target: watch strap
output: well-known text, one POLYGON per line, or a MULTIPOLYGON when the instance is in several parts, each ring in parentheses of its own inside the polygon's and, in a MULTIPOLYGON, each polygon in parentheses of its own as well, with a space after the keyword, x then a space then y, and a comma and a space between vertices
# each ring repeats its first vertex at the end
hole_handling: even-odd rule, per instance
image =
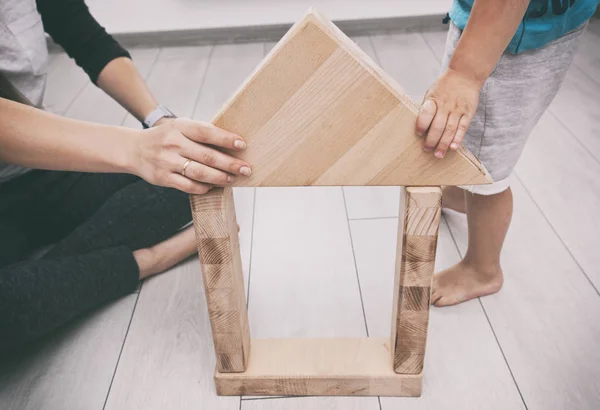
POLYGON ((154 126, 160 119, 165 118, 175 118, 176 116, 168 109, 162 105, 159 105, 144 119, 143 124, 144 128, 150 128, 154 126))

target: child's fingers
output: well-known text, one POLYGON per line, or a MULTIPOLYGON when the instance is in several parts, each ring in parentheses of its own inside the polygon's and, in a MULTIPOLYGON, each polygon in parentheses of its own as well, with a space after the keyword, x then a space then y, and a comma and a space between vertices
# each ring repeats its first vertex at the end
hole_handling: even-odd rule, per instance
POLYGON ((457 150, 462 142, 465 136, 474 114, 464 114, 460 119, 458 125, 455 136, 450 145, 450 149, 457 150))
POLYGON ((446 127, 446 125, 448 118, 448 113, 439 109, 438 110, 435 117, 427 133, 424 145, 424 151, 433 151, 438 144, 446 127))
POLYGON ((436 102, 428 98, 422 105, 417 119, 416 126, 416 133, 419 137, 423 137, 426 133, 436 113, 437 109, 436 102))
POLYGON ((461 116, 462 115, 456 112, 452 112, 449 116, 446 124, 445 129, 440 139, 435 152, 434 156, 440 159, 444 157, 450 145, 454 139, 461 116))

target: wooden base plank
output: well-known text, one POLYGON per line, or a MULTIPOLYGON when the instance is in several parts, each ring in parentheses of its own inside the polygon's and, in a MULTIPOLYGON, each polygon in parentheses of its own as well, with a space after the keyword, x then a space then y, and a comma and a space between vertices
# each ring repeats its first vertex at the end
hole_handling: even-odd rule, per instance
POLYGON ((218 395, 276 395, 299 396, 420 396, 422 385, 422 374, 405 375, 395 374, 392 364, 392 354, 388 338, 344 338, 342 339, 253 339, 247 370, 242 373, 215 373, 215 381, 218 395))

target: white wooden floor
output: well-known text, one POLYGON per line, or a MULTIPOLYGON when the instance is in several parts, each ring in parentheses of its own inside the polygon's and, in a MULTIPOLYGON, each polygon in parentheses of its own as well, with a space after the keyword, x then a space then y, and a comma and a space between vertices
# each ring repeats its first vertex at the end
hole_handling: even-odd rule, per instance
MULTIPOLYGON (((419 399, 383 398, 280 398, 216 397, 212 382, 214 359, 198 260, 193 259, 142 284, 139 292, 120 299, 82 318, 23 353, 5 359, 0 365, 0 410, 117 410, 142 409, 217 410, 336 409, 353 410, 398 409, 597 410, 600 406, 600 222, 597 217, 600 197, 600 39, 597 23, 587 34, 562 90, 535 130, 516 171, 514 182, 515 213, 502 258, 507 282, 501 293, 450 308, 432 309, 425 373, 424 395, 419 399)), ((349 188, 271 189, 237 189, 235 194, 244 269, 248 288, 251 331, 255 337, 386 336, 389 332, 399 189, 395 188, 349 188)), ((132 50, 134 59, 160 101, 180 115, 207 121, 271 47, 272 43, 132 50)), ((355 40, 418 101, 437 73, 445 39, 445 33, 404 33, 355 40)), ((53 55, 46 100, 49 110, 79 119, 138 127, 135 121, 94 86, 64 55, 53 55)), ((438 270, 458 261, 466 248, 466 224, 463 215, 444 215, 438 249, 438 270)))

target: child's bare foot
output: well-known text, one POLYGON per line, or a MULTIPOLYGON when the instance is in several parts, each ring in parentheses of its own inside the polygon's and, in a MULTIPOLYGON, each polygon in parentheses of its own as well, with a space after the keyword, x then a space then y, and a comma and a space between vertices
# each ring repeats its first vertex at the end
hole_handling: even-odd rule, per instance
POLYGON ((466 206, 465 191, 460 188, 452 186, 442 188, 442 207, 445 209, 450 209, 460 213, 466 213, 466 206))
POLYGON ((431 300, 433 305, 437 307, 449 306, 464 302, 471 299, 492 294, 498 292, 502 286, 503 282, 503 273, 499 266, 491 271, 485 272, 478 271, 474 267, 462 261, 456 265, 434 275, 432 296, 431 300))

